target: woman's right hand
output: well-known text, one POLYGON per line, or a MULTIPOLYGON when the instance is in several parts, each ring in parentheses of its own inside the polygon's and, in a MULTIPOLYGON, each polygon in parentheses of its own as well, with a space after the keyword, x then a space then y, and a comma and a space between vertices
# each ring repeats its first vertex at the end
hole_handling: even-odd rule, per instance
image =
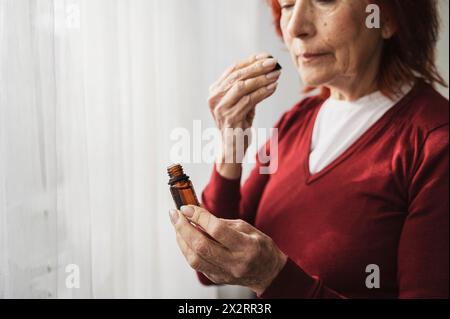
POLYGON ((255 114, 255 109, 258 103, 271 96, 275 91, 277 87, 277 82, 282 70, 276 70, 278 65, 277 60, 273 58, 268 54, 264 54, 254 55, 228 68, 223 74, 210 88, 210 93, 208 101, 209 106, 217 127, 221 131, 222 141, 222 151, 219 155, 216 163, 218 172, 223 176, 232 179, 238 178, 241 173, 241 167, 243 156, 249 145, 250 141, 246 138, 244 143, 236 143, 236 139, 230 138, 230 133, 235 135, 234 129, 240 129, 245 130, 251 128, 255 114), (238 149, 239 145, 243 145, 243 149, 238 149), (232 157, 230 161, 230 154, 232 157))

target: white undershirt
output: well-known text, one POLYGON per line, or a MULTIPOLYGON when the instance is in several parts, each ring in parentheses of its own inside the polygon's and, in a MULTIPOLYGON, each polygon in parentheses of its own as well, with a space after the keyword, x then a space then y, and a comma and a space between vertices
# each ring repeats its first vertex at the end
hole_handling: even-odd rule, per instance
POLYGON ((351 102, 338 100, 330 97, 322 105, 317 117, 314 127, 311 144, 311 152, 309 158, 309 163, 310 173, 314 174, 319 172, 339 156, 349 147, 369 128, 410 91, 411 86, 406 86, 401 89, 403 93, 398 95, 393 101, 378 91, 351 102))

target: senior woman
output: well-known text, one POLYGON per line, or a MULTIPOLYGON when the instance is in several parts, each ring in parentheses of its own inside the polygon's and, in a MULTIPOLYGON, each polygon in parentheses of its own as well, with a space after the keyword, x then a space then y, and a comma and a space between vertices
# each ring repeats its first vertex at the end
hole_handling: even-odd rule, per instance
MULTIPOLYGON (((282 116, 275 126, 278 130, 278 143, 277 168, 272 174, 261 174, 260 168, 265 165, 260 159, 241 188, 241 165, 238 160, 230 163, 219 157, 214 167, 211 179, 202 195, 202 207, 187 206, 170 212, 179 247, 204 284, 229 284, 249 287, 261 298, 448 298, 449 245, 448 200, 448 102, 432 86, 437 83, 446 85, 435 68, 434 53, 438 30, 436 3, 432 0, 403 0, 375 1, 381 12, 381 28, 370 28, 366 25, 368 0, 273 0, 271 4, 278 32, 286 45, 301 78, 307 86, 321 89, 318 95, 310 94, 282 116), (197 230, 188 220, 201 225, 209 236, 197 230)), ((277 61, 267 54, 258 54, 233 66, 211 87, 210 106, 217 126, 224 132, 226 128, 247 128, 251 126, 257 104, 274 93, 280 72, 276 67, 277 61)), ((222 154, 237 151, 234 143, 224 143, 222 154)))

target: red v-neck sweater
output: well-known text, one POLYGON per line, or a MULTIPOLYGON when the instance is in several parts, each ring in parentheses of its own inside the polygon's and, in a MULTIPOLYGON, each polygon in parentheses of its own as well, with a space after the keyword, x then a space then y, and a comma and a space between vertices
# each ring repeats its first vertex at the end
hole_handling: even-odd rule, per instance
MULTIPOLYGON (((202 195, 202 205, 217 216, 232 219, 241 218, 252 224, 269 236, 288 257, 287 263, 261 298, 448 298, 449 276, 448 145, 448 101, 427 84, 419 80, 410 93, 388 111, 338 158, 316 174, 309 174, 308 159, 314 122, 323 101, 318 97, 307 98, 285 113, 277 124, 279 137, 278 154, 278 170, 272 175, 259 174, 260 161, 256 165, 242 187, 239 180, 225 179, 214 170, 210 181, 202 195), (366 267, 373 264, 379 267, 380 288, 367 288, 366 279, 373 271, 366 272, 366 267)), ((205 284, 213 284, 200 273, 199 279, 205 284)))

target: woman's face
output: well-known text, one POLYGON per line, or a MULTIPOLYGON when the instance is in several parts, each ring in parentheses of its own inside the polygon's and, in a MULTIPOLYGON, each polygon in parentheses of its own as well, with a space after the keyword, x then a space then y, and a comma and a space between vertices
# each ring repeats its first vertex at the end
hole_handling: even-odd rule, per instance
POLYGON ((359 81, 363 80, 367 72, 378 73, 379 60, 381 53, 384 35, 380 28, 366 28, 366 20, 370 13, 366 13, 366 6, 373 1, 357 0, 278 0, 283 10, 280 22, 284 40, 289 50, 293 60, 303 81, 307 85, 318 86, 322 85, 337 86, 348 84, 352 81, 359 81))

